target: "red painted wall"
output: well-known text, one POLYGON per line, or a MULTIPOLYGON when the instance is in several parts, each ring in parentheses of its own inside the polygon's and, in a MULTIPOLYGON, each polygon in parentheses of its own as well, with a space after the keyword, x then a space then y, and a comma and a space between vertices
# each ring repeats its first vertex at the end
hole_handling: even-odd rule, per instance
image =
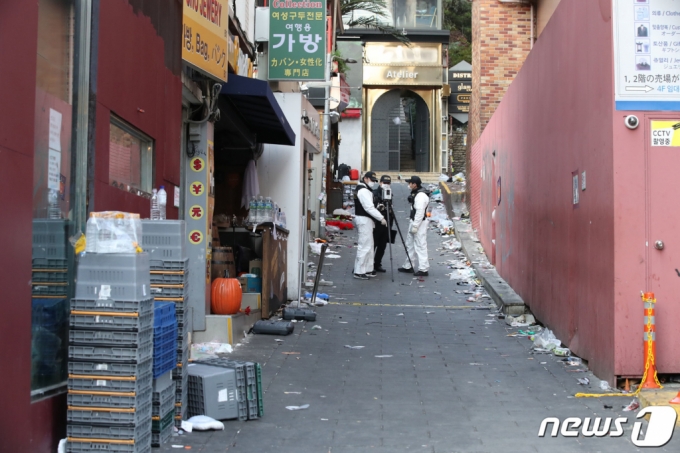
MULTIPOLYGON (((527 303, 535 315, 578 355, 589 361, 596 375, 611 380, 622 371, 615 361, 615 317, 613 111, 613 78, 611 0, 571 0, 561 3, 512 84, 478 142, 474 146, 471 182, 479 199, 472 198, 472 221, 489 256, 494 253, 491 239, 495 239, 495 263, 499 272, 527 303), (572 204, 572 172, 587 172, 587 190, 579 191, 580 201, 577 207, 572 204), (498 207, 497 181, 501 177, 501 199, 498 207), (491 222, 495 206, 495 227, 491 222)), ((641 328, 632 333, 641 339, 641 328)))
POLYGON ((0 425, 3 429, 0 445, 1 453, 56 451, 56 440, 64 436, 65 399, 63 395, 31 404, 30 397, 31 347, 31 273, 33 181, 34 127, 36 80, 36 59, 38 12, 37 2, 0 2, 0 54, 6 64, 0 72, 0 105, 12 107, 0 109, 0 191, 3 195, 0 219, 0 249, 4 258, 0 274, 0 287, 4 288, 0 302, 0 342, 5 346, 0 349, 1 376, 0 385, 0 425))
POLYGON ((166 67, 164 43, 148 17, 134 12, 127 0, 109 0, 100 2, 99 47, 96 114, 95 201, 91 210, 101 211, 116 210, 139 213, 143 217, 149 218, 150 201, 110 186, 108 173, 109 163, 109 117, 113 113, 154 139, 155 149, 155 170, 154 187, 164 185, 168 194, 167 217, 178 219, 178 210, 173 205, 173 186, 179 186, 180 180, 181 101, 182 97, 181 80, 166 67))

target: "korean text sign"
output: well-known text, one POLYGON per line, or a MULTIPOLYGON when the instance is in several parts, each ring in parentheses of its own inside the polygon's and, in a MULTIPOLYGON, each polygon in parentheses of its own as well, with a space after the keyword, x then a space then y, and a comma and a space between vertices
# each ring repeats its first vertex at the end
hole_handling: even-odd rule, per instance
POLYGON ((270 7, 269 66, 269 80, 325 80, 326 44, 326 1, 307 1, 273 0, 270 7))
POLYGON ((182 59, 195 68, 209 76, 220 81, 226 82, 228 69, 228 35, 229 7, 226 0, 183 0, 182 59))

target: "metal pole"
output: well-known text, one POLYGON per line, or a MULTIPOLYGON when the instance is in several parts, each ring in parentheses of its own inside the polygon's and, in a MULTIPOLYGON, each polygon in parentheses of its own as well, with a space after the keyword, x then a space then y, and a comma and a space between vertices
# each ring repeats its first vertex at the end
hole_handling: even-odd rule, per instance
POLYGON ((317 272, 314 283, 313 290, 311 298, 311 304, 315 304, 315 300, 317 292, 321 274, 325 253, 328 247, 328 244, 322 244, 321 249, 317 272))
POLYGON ((390 262, 392 282, 394 282, 394 273, 393 262, 392 247, 391 228, 390 217, 389 200, 385 200, 388 209, 386 210, 387 222, 387 227, 388 243, 390 255, 390 262))
POLYGON ((304 255, 305 239, 306 219, 306 215, 302 215, 301 220, 302 222, 300 228, 300 241, 301 243, 299 249, 300 254, 299 261, 299 280, 297 300, 299 304, 301 297, 302 286, 306 280, 306 273, 304 255))
POLYGON ((85 0, 77 3, 79 29, 78 30, 79 39, 78 46, 78 76, 77 90, 78 96, 76 120, 76 127, 77 131, 75 151, 75 195, 72 220, 75 227, 74 232, 85 232, 85 227, 87 220, 87 199, 88 193, 87 188, 88 180, 88 136, 89 108, 90 73, 92 10, 92 0, 85 0))

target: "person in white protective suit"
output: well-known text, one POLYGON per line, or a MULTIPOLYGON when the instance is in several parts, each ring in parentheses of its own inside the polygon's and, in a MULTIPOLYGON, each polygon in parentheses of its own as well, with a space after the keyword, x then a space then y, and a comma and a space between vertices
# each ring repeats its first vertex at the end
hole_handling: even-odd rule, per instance
POLYGON ((414 273, 415 276, 428 276, 429 264, 426 235, 427 235, 428 221, 426 213, 429 202, 429 196, 426 190, 422 188, 422 180, 417 176, 413 176, 406 180, 411 190, 409 201, 411 203, 410 220, 406 242, 407 253, 416 267, 416 257, 417 259, 417 269, 415 273, 408 258, 408 256, 403 266, 398 269, 399 272, 414 273))
POLYGON ((370 277, 374 277, 378 274, 374 269, 374 242, 373 238, 374 220, 386 226, 386 221, 382 214, 375 208, 373 191, 378 185, 378 180, 374 172, 369 171, 364 174, 362 182, 357 185, 354 198, 355 206, 355 221, 358 231, 358 242, 357 253, 354 266, 354 278, 366 280, 370 277))

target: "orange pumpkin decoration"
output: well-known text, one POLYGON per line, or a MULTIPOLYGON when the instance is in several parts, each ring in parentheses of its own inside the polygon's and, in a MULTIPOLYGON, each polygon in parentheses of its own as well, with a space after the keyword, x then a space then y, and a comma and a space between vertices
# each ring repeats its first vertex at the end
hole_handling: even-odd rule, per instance
POLYGON ((238 279, 230 278, 218 278, 213 281, 211 288, 211 310, 213 314, 229 315, 237 313, 241 309, 242 295, 242 289, 238 279))

